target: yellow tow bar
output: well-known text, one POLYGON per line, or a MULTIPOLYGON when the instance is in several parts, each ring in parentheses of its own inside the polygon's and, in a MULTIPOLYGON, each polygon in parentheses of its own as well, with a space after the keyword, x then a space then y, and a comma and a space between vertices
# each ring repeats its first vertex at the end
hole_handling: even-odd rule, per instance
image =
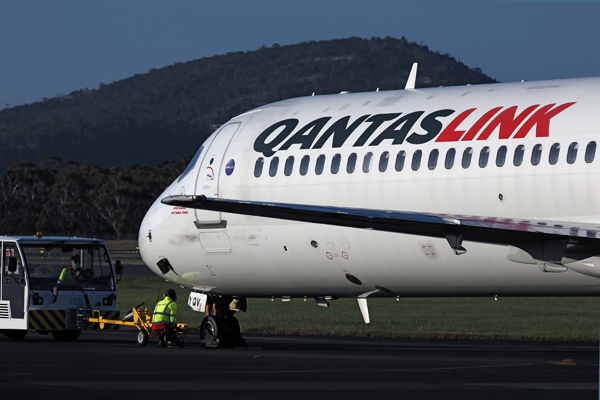
MULTIPOLYGON (((152 335, 152 318, 147 308, 136 307, 132 309, 133 316, 131 320, 112 320, 101 318, 101 311, 97 310, 92 310, 92 316, 87 320, 90 322, 95 322, 99 324, 99 328, 102 329, 109 325, 116 325, 133 326, 138 329, 137 342, 139 346, 145 346, 150 338, 155 338, 157 337, 152 335)), ((177 331, 183 333, 184 337, 189 332, 196 332, 200 331, 200 327, 190 327, 186 324, 177 323, 177 331)))

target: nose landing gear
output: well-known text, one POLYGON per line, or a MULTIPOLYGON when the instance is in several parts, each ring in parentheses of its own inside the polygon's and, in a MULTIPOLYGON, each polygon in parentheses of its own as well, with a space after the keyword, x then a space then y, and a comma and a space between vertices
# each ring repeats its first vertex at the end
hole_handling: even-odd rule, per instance
POLYGON ((201 341, 206 348, 217 348, 219 347, 229 349, 236 347, 245 347, 245 341, 240 334, 240 327, 237 319, 233 316, 235 311, 230 309, 230 304, 233 300, 233 297, 221 296, 214 299, 216 311, 216 315, 210 315, 205 317, 202 321, 200 331, 201 341))

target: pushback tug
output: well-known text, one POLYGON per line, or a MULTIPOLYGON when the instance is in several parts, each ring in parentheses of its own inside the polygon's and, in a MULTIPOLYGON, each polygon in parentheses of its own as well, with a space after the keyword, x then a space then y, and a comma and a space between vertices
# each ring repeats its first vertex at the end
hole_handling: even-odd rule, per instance
MULTIPOLYGON (((84 317, 89 315, 92 309, 99 311, 99 315, 108 319, 120 319, 120 312, 116 310, 117 288, 115 276, 122 273, 122 264, 118 259, 114 267, 104 241, 97 239, 70 237, 44 237, 39 233, 35 236, 0 236, 1 253, 0 270, 0 331, 4 337, 15 340, 24 338, 28 332, 34 330, 41 334, 51 334, 58 341, 75 341, 83 329, 98 329, 100 324, 87 322, 84 317), (59 282, 62 273, 69 265, 72 258, 78 259, 80 263, 77 268, 80 272, 75 279, 59 282)), ((111 329, 117 329, 118 325, 113 325, 111 329)))

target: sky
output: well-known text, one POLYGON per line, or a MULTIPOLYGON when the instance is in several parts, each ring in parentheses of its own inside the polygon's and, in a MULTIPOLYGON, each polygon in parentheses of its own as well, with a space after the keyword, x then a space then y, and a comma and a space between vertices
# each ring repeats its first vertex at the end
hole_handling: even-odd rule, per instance
POLYGON ((0 0, 0 109, 33 102, 85 88, 90 89, 171 64, 236 51, 250 51, 277 43, 281 45, 353 37, 404 37, 409 41, 426 45, 432 50, 450 54, 472 68, 479 67, 486 74, 502 82, 600 76, 600 22, 600 0, 574 1, 404 0, 255 0, 203 1, 110 0, 96 1, 66 0, 0 0))

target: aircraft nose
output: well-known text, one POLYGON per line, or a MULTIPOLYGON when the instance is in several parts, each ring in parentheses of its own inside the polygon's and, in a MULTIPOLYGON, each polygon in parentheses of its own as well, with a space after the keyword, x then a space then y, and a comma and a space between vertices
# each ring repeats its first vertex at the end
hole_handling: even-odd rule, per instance
POLYGON ((159 244, 156 239, 156 235, 152 232, 158 226, 159 210, 160 202, 157 200, 151 207, 146 214, 140 226, 138 237, 138 246, 141 257, 145 264, 155 273, 160 276, 162 275, 159 270, 156 264, 157 260, 157 248, 159 244))

